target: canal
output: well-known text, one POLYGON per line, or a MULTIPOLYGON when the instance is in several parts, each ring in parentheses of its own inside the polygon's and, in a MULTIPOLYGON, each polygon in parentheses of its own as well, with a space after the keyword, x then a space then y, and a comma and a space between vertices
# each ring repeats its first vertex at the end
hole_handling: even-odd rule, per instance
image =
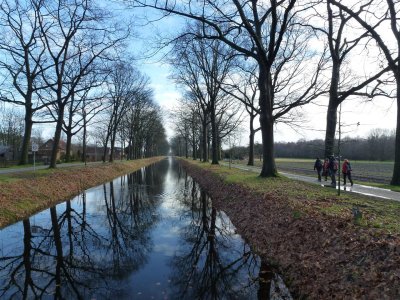
POLYGON ((156 164, 85 191, 75 198, 45 210, 27 219, 0 230, 0 299, 7 299, 228 299, 246 299, 291 298, 278 275, 272 273, 268 265, 259 258, 236 232, 234 227, 224 212, 216 210, 207 194, 186 173, 172 157, 156 164))

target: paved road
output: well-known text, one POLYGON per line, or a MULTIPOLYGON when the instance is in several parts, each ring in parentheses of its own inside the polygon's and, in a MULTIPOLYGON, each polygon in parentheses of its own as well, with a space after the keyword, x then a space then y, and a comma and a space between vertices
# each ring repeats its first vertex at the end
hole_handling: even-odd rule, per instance
MULTIPOLYGON (((387 189, 379 188, 358 184, 355 184, 351 187, 349 184, 345 187, 341 186, 341 190, 348 192, 356 193, 364 195, 372 196, 384 199, 389 199, 397 201, 400 201, 400 193, 392 191, 387 189)), ((307 182, 323 186, 326 184, 330 187, 330 180, 326 182, 324 180, 322 183, 317 180, 316 175, 315 177, 293 174, 285 172, 278 172, 281 174, 289 178, 293 179, 307 182)), ((259 173, 262 169, 260 167, 243 165, 237 164, 231 164, 231 166, 240 169, 259 173)), ((221 161, 222 165, 227 166, 230 164, 221 161)))
MULTIPOLYGON (((355 184, 351 188, 350 184, 345 187, 341 186, 341 190, 348 192, 358 193, 360 194, 372 196, 384 199, 389 199, 397 201, 400 201, 400 193, 391 191, 391 190, 373 187, 368 186, 359 184, 355 184)), ((303 181, 319 185, 324 186, 325 183, 331 183, 329 182, 318 182, 317 178, 308 176, 293 174, 285 172, 280 172, 280 174, 292 179, 303 181)), ((33 171, 34 167, 28 167, 24 168, 12 168, 0 169, 0 174, 21 173, 19 172, 33 171)), ((258 173, 260 172, 261 168, 256 166, 250 166, 238 164, 232 164, 232 168, 233 167, 244 170, 251 171, 258 173)), ((84 163, 66 163, 57 165, 58 168, 72 167, 76 167, 84 165, 84 163)), ((36 169, 45 169, 49 167, 41 165, 36 167, 36 169)), ((90 164, 100 164, 103 162, 91 162, 90 164)), ((223 162, 219 162, 223 165, 227 166, 230 164, 223 162)))
MULTIPOLYGON (((23 167, 25 168, 19 167, 21 168, 0 168, 0 174, 6 174, 17 173, 33 171, 35 169, 32 167, 23 167)), ((59 164, 58 163, 57 168, 76 167, 82 166, 85 164, 83 163, 62 163, 64 164, 59 164)), ((35 167, 36 170, 45 169, 49 167, 48 165, 40 165, 35 167)), ((91 163, 86 163, 89 164, 100 164, 103 162, 89 162, 91 163)))

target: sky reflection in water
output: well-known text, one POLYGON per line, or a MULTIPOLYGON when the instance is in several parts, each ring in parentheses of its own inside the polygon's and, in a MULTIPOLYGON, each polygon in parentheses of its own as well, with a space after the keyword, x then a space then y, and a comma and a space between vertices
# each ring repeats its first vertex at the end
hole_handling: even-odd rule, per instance
POLYGON ((0 231, 0 298, 26 298, 107 299, 111 298, 126 299, 256 299, 269 294, 269 280, 263 281, 259 285, 258 274, 269 279, 274 276, 236 233, 234 227, 223 212, 216 211, 207 195, 179 166, 172 158, 89 190, 70 201, 58 205, 0 231))

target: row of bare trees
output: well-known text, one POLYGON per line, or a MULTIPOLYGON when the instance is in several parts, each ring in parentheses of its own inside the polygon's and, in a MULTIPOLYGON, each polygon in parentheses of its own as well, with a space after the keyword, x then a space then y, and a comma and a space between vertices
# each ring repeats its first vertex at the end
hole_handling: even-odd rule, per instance
MULTIPOLYGON (((233 70, 234 57, 232 51, 219 41, 204 42, 183 34, 174 43, 174 54, 170 61, 174 65, 172 77, 182 89, 185 96, 180 101, 179 107, 174 113, 176 131, 178 136, 175 144, 184 146, 184 154, 188 156, 190 143, 191 152, 194 159, 198 157, 207 162, 211 151, 212 164, 219 164, 221 144, 224 138, 237 128, 241 122, 240 108, 234 104, 233 98, 223 89, 222 84, 233 70)), ((189 28, 185 31, 201 29, 189 28)))
MULTIPOLYGON (((89 125, 103 123, 107 124, 105 149, 111 147, 110 160, 112 160, 117 134, 122 131, 122 121, 139 100, 148 91, 148 80, 122 58, 130 32, 130 25, 115 19, 111 12, 97 6, 95 1, 85 0, 68 1, 64 0, 51 1, 35 0, 18 1, 6 0, 0 3, 0 29, 2 37, 0 44, 0 101, 19 108, 24 111, 24 127, 19 160, 20 164, 27 164, 33 125, 50 123, 55 124, 53 144, 50 161, 50 167, 55 167, 62 132, 67 136, 66 161, 70 160, 72 138, 83 131, 84 158, 89 125)), ((165 144, 165 132, 159 121, 158 128, 165 144)), ((154 153, 155 149, 146 151, 154 153)))
MULTIPOLYGON (((237 71, 225 82, 210 72, 209 76, 218 82, 217 86, 220 90, 245 104, 251 119, 254 114, 259 115, 263 149, 263 166, 260 176, 277 176, 274 155, 274 127, 277 122, 293 123, 300 120, 298 115, 299 107, 305 105, 318 98, 327 99, 327 121, 325 143, 325 155, 333 154, 339 105, 345 100, 352 101, 356 98, 370 99, 376 96, 382 96, 396 98, 398 110, 395 163, 391 184, 400 184, 400 110, 399 48, 400 32, 397 23, 398 13, 400 4, 392 0, 364 0, 351 3, 339 0, 325 0, 307 1, 303 0, 261 1, 229 0, 184 1, 179 2, 143 0, 131 0, 131 7, 158 11, 164 17, 173 15, 184 18, 193 24, 172 41, 183 38, 204 44, 206 49, 211 49, 208 45, 218 43, 225 46, 227 54, 216 52, 224 56, 222 60, 225 64, 231 56, 238 60, 237 68, 244 70, 244 74, 237 71), (254 78, 250 80, 246 73, 251 73, 254 78), (255 96, 259 99, 257 103, 253 102, 255 96)), ((208 97, 212 98, 213 89, 207 89, 208 97)), ((217 66, 221 72, 224 68, 224 63, 217 66)), ((193 55, 190 60, 195 61, 199 55, 193 55)))
POLYGON ((114 70, 111 74, 111 81, 107 84, 108 94, 108 109, 103 115, 105 122, 101 122, 96 126, 97 136, 102 142, 104 147, 103 156, 103 160, 106 160, 107 149, 107 145, 110 145, 109 161, 113 161, 115 146, 118 138, 126 150, 128 159, 135 159, 157 155, 166 154, 169 148, 163 123, 163 116, 161 115, 159 106, 154 103, 152 91, 149 85, 149 79, 127 63, 120 63, 115 66, 114 70))
MULTIPOLYGON (((343 158, 349 158, 354 161, 357 160, 382 161, 389 162, 394 160, 395 148, 395 131, 391 131, 382 129, 374 129, 365 137, 346 137, 341 140, 341 154, 343 158)), ((318 154, 316 153, 323 153, 325 142, 323 139, 308 140, 301 139, 295 142, 275 142, 275 149, 277 157, 282 158, 306 158, 315 159, 318 154)), ((224 158, 232 157, 234 159, 242 159, 248 155, 249 150, 249 146, 240 146, 232 145, 231 149, 224 149, 224 158)), ((262 154, 262 145, 258 143, 255 143, 254 148, 256 159, 261 159, 260 155, 262 154)), ((310 172, 313 172, 311 167, 310 172)))

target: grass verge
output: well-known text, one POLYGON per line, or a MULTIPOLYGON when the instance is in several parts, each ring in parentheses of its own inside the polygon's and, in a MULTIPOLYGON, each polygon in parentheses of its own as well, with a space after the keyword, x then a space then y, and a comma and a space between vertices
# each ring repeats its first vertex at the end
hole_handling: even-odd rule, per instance
POLYGON ((387 184, 374 183, 368 182, 369 183, 363 182, 354 181, 357 183, 364 185, 375 187, 386 189, 396 192, 400 192, 400 186, 389 185, 387 184))
POLYGON ((383 200, 367 196, 351 193, 343 193, 339 197, 334 189, 323 188, 312 184, 294 180, 281 176, 274 178, 262 178, 252 172, 231 168, 188 160, 191 163, 217 174, 224 179, 227 183, 240 185, 262 194, 273 194, 289 204, 296 213, 296 215, 312 215, 316 213, 323 215, 327 215, 345 220, 357 220, 355 223, 359 226, 374 229, 378 229, 386 233, 392 233, 400 234, 400 202, 387 200, 383 200), (355 216, 355 211, 361 212, 361 216, 355 216))
MULTIPOLYGON (((369 186, 373 186, 388 189, 393 191, 400 192, 400 186, 393 186, 389 184, 393 173, 393 162, 367 161, 352 161, 353 173, 353 180, 357 183, 369 186)), ((276 162, 278 170, 295 174, 310 176, 314 177, 317 174, 313 170, 314 160, 308 159, 293 159, 277 158, 276 162)), ((239 160, 235 160, 234 164, 247 165, 247 161, 239 160)), ((255 166, 260 168, 262 166, 262 162, 258 160, 254 161, 255 166)))
POLYGON ((295 299, 331 299, 333 296, 338 299, 400 299, 400 227, 397 218, 400 211, 400 203, 354 194, 337 195, 335 190, 322 188, 315 185, 286 178, 282 176, 274 178, 261 178, 251 172, 187 160, 182 163, 188 172, 212 198, 215 207, 226 212, 239 233, 265 263, 273 262, 273 267, 282 275, 295 299))
POLYGON ((161 160, 164 157, 156 157, 147 159, 90 165, 70 168, 56 169, 47 169, 18 173, 0 175, 0 228, 24 218, 53 205, 71 198, 84 190, 89 188, 111 180, 114 178, 141 168, 161 160))

